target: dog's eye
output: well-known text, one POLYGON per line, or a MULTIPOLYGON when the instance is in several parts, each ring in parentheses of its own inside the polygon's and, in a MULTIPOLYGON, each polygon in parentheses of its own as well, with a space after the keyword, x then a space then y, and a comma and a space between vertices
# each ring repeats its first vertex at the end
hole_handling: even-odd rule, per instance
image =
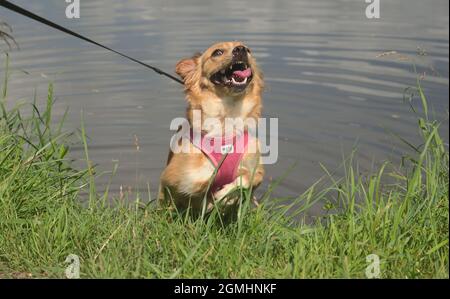
POLYGON ((213 57, 217 57, 223 55, 223 50, 219 49, 215 50, 212 54, 213 57))

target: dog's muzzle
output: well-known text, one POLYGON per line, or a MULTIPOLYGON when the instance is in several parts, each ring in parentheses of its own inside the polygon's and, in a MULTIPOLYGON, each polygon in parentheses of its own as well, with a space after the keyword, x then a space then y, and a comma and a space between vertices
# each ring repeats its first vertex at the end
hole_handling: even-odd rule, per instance
POLYGON ((244 90, 248 86, 251 81, 253 77, 252 69, 248 61, 248 49, 243 46, 238 46, 233 49, 232 54, 232 62, 228 65, 219 71, 212 75, 210 79, 214 84, 223 86, 231 88, 235 92, 239 92, 244 90))

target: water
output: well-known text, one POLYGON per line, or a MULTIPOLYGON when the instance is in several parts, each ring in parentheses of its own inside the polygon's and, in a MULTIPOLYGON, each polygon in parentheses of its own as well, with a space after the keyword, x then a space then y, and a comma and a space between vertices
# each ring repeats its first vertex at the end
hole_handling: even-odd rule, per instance
MULTIPOLYGON (((366 4, 363 0, 285 1, 207 1, 81 0, 81 20, 65 19, 65 1, 38 1, 16 0, 13 2, 129 55, 172 72, 178 60, 206 48, 216 41, 241 40, 251 47, 266 76, 267 89, 264 95, 264 117, 279 117, 279 156, 277 164, 266 167, 265 187, 271 179, 279 178, 294 162, 298 164, 275 192, 277 196, 297 196, 324 174, 319 163, 332 170, 336 169, 355 144, 359 149, 358 159, 361 171, 367 171, 384 160, 399 161, 406 147, 388 132, 394 132, 413 142, 418 142, 415 119, 402 99, 403 89, 416 83, 411 61, 402 60, 398 55, 378 57, 381 52, 392 51, 414 58, 420 72, 426 72, 424 88, 437 117, 444 122, 442 130, 448 141, 449 43, 449 2, 445 0, 424 1, 414 0, 381 0, 381 20, 367 20, 364 13, 366 4)), ((79 129, 82 109, 89 138, 91 160, 100 165, 98 170, 111 170, 116 162, 119 167, 110 189, 117 195, 120 189, 138 188, 156 190, 160 174, 165 165, 170 137, 169 125, 172 118, 184 116, 185 106, 181 86, 142 67, 115 55, 0 8, 0 18, 10 24, 21 50, 11 52, 12 75, 10 81, 11 100, 30 99, 35 89, 44 100, 48 81, 54 81, 57 100, 55 113, 61 117, 66 107, 70 107, 66 129, 79 129), (135 142, 137 136, 140 149, 137 153, 135 142)), ((74 145, 73 156, 83 158, 83 147, 74 145)), ((110 178, 106 175, 98 180, 103 189, 110 178)))

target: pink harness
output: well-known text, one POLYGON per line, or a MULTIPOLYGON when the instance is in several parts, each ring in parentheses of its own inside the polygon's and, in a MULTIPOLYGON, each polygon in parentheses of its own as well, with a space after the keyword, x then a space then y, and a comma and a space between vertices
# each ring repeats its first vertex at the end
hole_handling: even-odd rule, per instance
POLYGON ((203 152, 207 156, 214 166, 215 168, 219 167, 215 178, 211 186, 210 191, 214 193, 222 188, 223 186, 232 182, 237 178, 237 173, 241 159, 246 151, 249 139, 249 135, 247 131, 240 135, 227 138, 218 137, 212 138, 207 137, 203 134, 201 134, 201 138, 195 138, 192 129, 190 135, 190 140, 192 144, 203 152), (226 156, 221 165, 219 165, 225 154, 226 156))

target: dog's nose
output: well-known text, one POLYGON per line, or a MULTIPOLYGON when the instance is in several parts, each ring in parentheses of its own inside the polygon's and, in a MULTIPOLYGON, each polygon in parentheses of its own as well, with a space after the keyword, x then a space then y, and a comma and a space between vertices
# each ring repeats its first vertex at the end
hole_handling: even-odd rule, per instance
POLYGON ((238 58, 243 58, 247 56, 247 48, 244 46, 238 46, 234 48, 232 52, 233 56, 233 57, 238 58))

